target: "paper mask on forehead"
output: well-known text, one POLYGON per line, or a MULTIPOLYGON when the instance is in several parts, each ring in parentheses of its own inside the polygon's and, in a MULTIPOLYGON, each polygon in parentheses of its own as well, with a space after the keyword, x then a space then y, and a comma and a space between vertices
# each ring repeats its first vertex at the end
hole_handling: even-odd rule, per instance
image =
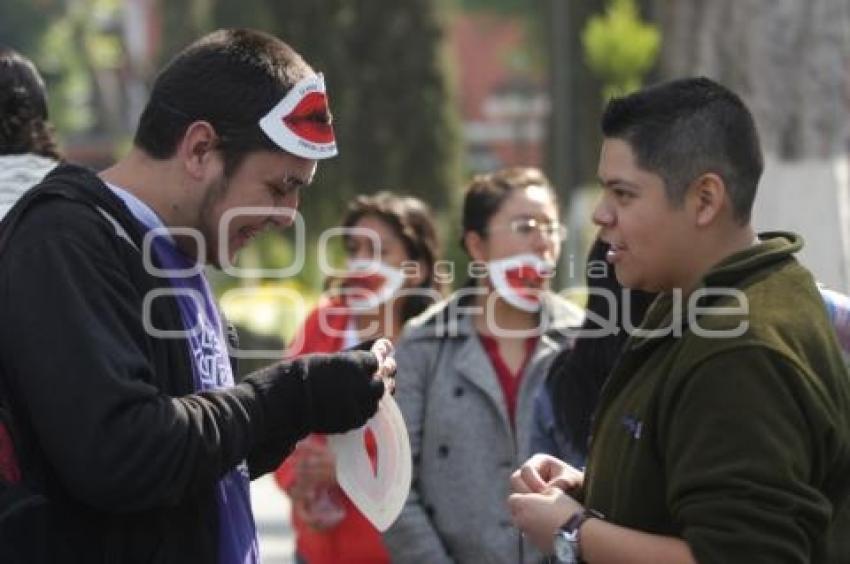
POLYGON ((259 125, 268 137, 282 149, 297 156, 308 159, 325 159, 338 155, 333 129, 330 122, 330 114, 323 75, 320 73, 300 80, 276 106, 260 120, 259 125))

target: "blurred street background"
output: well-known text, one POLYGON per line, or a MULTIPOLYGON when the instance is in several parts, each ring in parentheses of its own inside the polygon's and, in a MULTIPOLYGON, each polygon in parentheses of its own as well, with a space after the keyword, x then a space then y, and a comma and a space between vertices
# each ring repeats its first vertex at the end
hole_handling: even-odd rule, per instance
MULTIPOLYGON (((823 283, 843 292, 850 291, 850 4, 847 0, 306 0, 0 0, 0 41, 33 59, 47 78, 51 116, 68 159, 102 169, 126 151, 157 69, 199 35, 220 27, 250 26, 281 36, 326 76, 341 156, 320 165, 315 183, 305 191, 302 208, 306 232, 267 233, 240 254, 239 267, 282 268, 304 256, 304 267, 284 279, 270 275, 236 278, 214 271, 209 273, 226 314, 239 325, 243 348, 258 352, 241 363, 242 374, 281 356, 284 345, 322 289, 323 276, 315 257, 320 233, 338 223, 346 202, 356 195, 387 189, 420 197, 432 205, 440 220, 446 257, 462 272, 466 263, 457 244, 462 188, 472 174, 511 165, 542 166, 558 188, 570 232, 555 288, 564 289, 583 284, 583 258, 594 232, 588 216, 597 196, 598 119, 606 98, 661 80, 696 74, 712 77, 738 92, 755 112, 768 164, 754 212, 758 228, 800 231, 808 244, 801 257, 823 283), (307 303, 295 306, 291 295, 303 296, 307 303)), ((289 562, 292 548, 285 500, 269 478, 255 483, 254 496, 266 562, 289 562)))
POLYGON ((260 541, 261 561, 265 564, 294 564, 294 540, 289 522, 289 514, 290 508, 287 498, 277 486, 270 474, 251 482, 251 500, 260 541))

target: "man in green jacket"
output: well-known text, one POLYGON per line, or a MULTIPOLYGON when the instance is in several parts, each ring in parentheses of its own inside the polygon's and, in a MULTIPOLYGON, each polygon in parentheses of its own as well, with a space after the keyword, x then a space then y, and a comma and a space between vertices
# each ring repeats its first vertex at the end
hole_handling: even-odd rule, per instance
POLYGON ((850 382, 838 344, 812 276, 792 255, 803 247, 799 236, 785 233, 755 234, 750 222, 751 209, 764 161, 752 116, 736 94, 705 78, 667 82, 609 102, 602 120, 603 140, 598 173, 604 194, 592 217, 611 248, 607 258, 623 286, 661 293, 640 328, 633 333, 603 391, 595 416, 588 467, 582 472, 543 454, 532 458, 513 475, 510 503, 515 525, 559 562, 617 563, 850 563, 850 382))

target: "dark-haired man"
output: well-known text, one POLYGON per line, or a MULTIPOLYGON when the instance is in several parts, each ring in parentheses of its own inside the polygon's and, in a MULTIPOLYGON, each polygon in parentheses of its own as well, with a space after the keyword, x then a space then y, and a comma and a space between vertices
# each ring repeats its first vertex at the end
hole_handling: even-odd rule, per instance
POLYGON ((602 120, 604 138, 598 172, 604 194, 594 213, 619 281, 628 287, 661 293, 636 334, 632 335, 602 394, 593 425, 590 458, 584 473, 546 455, 532 458, 513 475, 510 503, 516 524, 561 562, 618 563, 837 563, 850 561, 846 530, 850 467, 850 384, 835 335, 812 277, 792 256, 803 246, 800 237, 789 233, 754 234, 749 217, 762 169, 762 153, 752 116, 736 94, 702 77, 669 82, 609 102, 602 120))
POLYGON ((222 322, 201 267, 231 265, 234 254, 264 228, 284 228, 293 221, 301 189, 312 181, 318 160, 336 153, 323 79, 290 47, 272 36, 248 30, 222 30, 206 36, 179 54, 157 77, 129 155, 98 175, 77 166, 61 165, 12 209, 0 226, 0 400, 13 425, 0 428, 0 453, 8 453, 8 429, 15 433, 19 467, 3 456, 5 491, 28 490, 30 504, 0 508, 6 526, 0 533, 0 560, 83 562, 258 562, 256 535, 248 493, 248 479, 276 468, 298 439, 311 432, 340 432, 362 425, 374 412, 394 363, 366 352, 310 357, 268 367, 235 385, 222 322))

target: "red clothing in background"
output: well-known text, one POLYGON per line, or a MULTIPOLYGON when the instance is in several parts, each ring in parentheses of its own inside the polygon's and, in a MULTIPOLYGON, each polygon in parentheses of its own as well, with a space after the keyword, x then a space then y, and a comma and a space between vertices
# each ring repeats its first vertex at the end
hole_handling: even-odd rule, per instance
MULTIPOLYGON (((292 525, 295 532, 297 553, 310 564, 390 564, 390 557, 383 543, 381 535, 353 504, 338 486, 334 486, 335 496, 346 513, 341 522, 329 529, 318 531, 301 521, 295 511, 292 512, 292 525)), ((335 311, 344 309, 340 300, 325 300, 307 317, 299 335, 294 339, 288 356, 321 352, 338 352, 343 348, 344 336, 350 317, 345 311, 335 311)), ((275 479, 281 488, 288 492, 295 480, 295 469, 299 459, 298 449, 275 471, 275 479)), ((377 464, 376 444, 371 433, 366 433, 366 447, 373 464, 377 464)), ((315 434, 304 439, 319 444, 326 444, 326 437, 315 434)))
POLYGON ((533 354, 537 341, 537 337, 530 337, 526 339, 525 357, 516 373, 513 373, 504 361, 499 351, 498 341, 493 337, 479 334, 480 340, 490 360, 502 388, 510 421, 514 426, 518 393, 524 371, 533 354))

